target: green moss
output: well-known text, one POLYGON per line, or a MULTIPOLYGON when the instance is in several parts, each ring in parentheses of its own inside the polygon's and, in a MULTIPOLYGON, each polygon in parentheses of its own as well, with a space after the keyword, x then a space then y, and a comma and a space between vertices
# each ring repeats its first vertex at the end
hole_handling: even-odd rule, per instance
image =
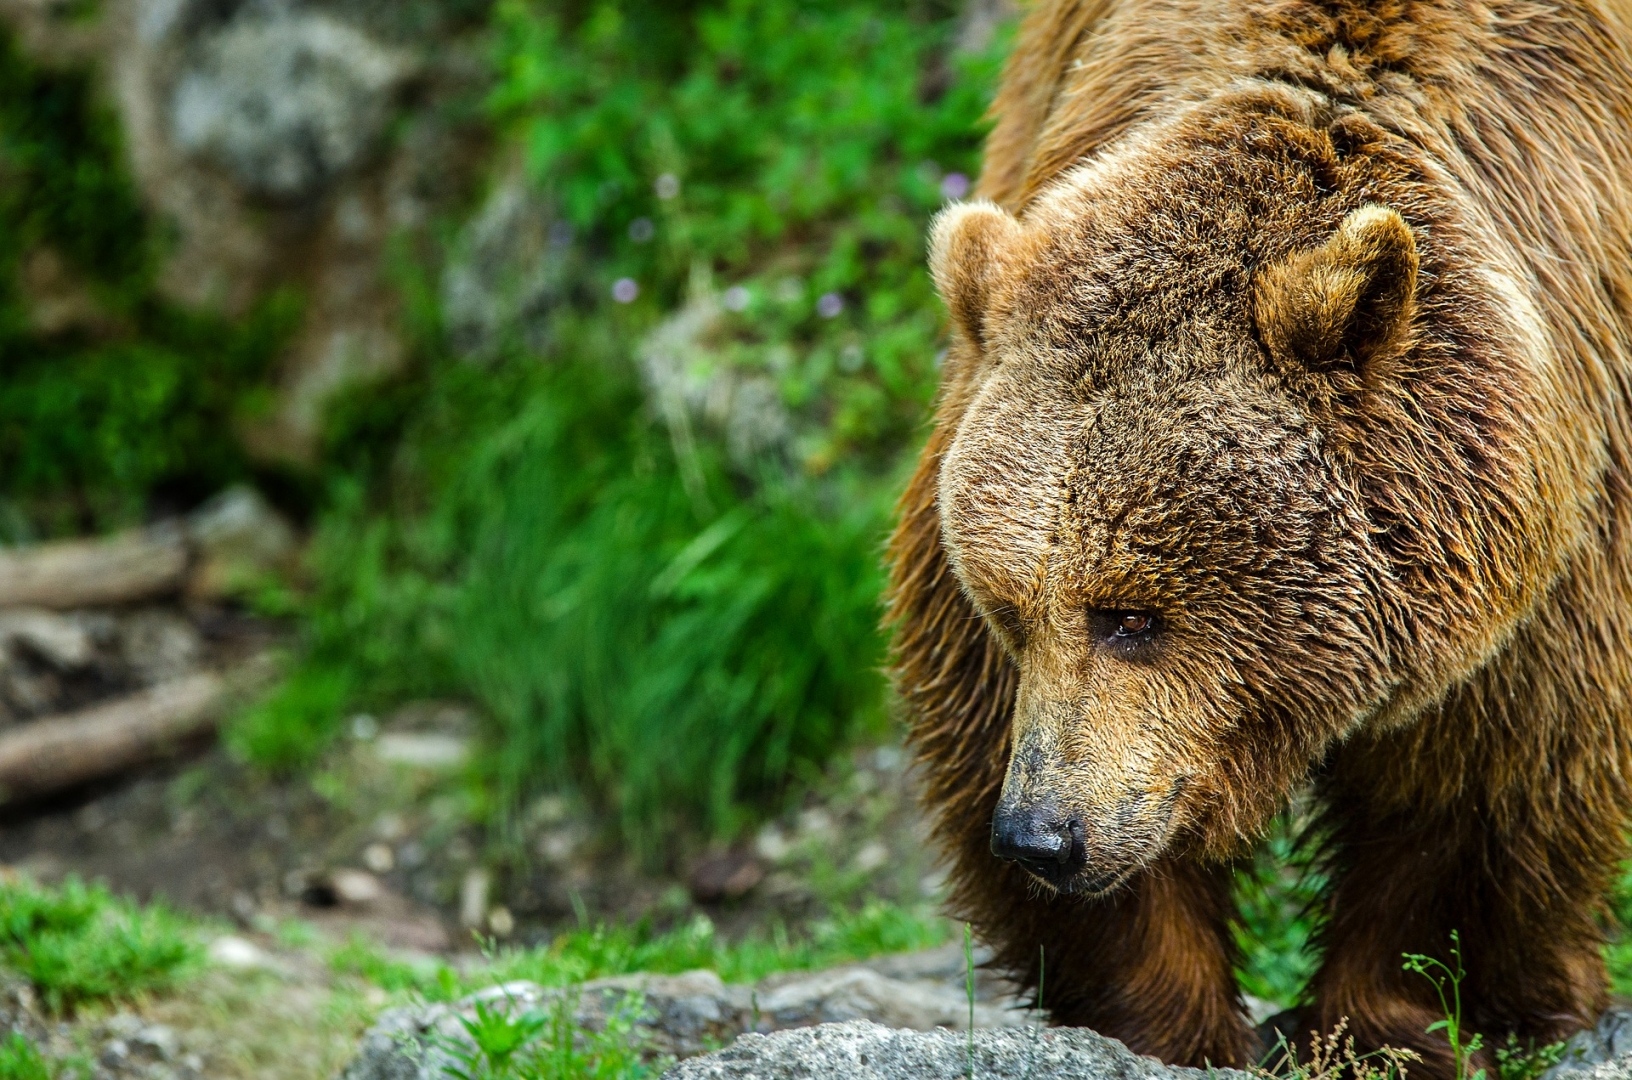
POLYGON ((0 403, 0 498, 10 502, 9 531, 53 534, 109 527, 142 517, 156 497, 193 502, 251 469, 232 429, 256 404, 266 373, 297 312, 289 297, 272 297, 244 321, 185 310, 160 298, 153 279, 163 245, 124 168, 124 153, 116 120, 97 100, 87 72, 39 67, 22 56, 9 37, 0 34, 0 403), (39 321, 43 305, 22 286, 27 277, 44 278, 73 314, 46 326, 39 321))

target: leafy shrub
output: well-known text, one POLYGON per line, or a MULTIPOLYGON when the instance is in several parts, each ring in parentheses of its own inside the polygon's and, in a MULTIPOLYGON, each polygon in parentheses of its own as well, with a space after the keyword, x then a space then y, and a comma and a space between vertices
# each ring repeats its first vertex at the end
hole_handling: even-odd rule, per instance
POLYGON ((69 878, 58 888, 47 888, 23 878, 0 884, 0 961, 30 980, 46 1006, 54 1012, 65 1012, 87 1003, 129 997, 147 991, 167 988, 197 957, 197 949, 178 920, 161 906, 140 907, 112 896, 105 888, 69 878))

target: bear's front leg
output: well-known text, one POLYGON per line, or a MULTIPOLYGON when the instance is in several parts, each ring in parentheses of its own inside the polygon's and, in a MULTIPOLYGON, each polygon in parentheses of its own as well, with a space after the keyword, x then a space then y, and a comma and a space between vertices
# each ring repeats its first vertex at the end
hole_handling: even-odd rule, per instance
POLYGON ((1109 897, 1082 899, 1048 894, 1013 867, 1007 869, 1004 899, 988 896, 985 905, 1001 904, 999 918, 981 923, 981 930, 998 951, 997 961, 1034 994, 1041 976, 1044 1006, 1055 1024, 1088 1027, 1125 1043, 1131 1049, 1175 1065, 1239 1067, 1250 1063, 1253 1041, 1234 980, 1235 949, 1229 927, 1231 884, 1229 870, 1164 859, 1109 897))
POLYGON ((1494 815, 1485 799, 1469 798, 1464 808, 1401 810, 1387 786, 1353 782, 1328 784, 1335 876, 1323 938, 1326 949, 1297 1038, 1306 1044, 1309 1031, 1329 1032, 1344 1017, 1361 1050, 1390 1046, 1416 1050, 1425 1060, 1409 1070, 1416 1077, 1452 1078, 1457 1074, 1444 1031, 1426 1031, 1445 1015, 1434 987, 1424 975, 1404 969, 1403 954, 1423 954, 1453 965, 1450 934, 1457 932, 1465 975, 1461 987, 1463 1040, 1481 1032, 1488 1047, 1469 1064, 1496 1074, 1489 1052, 1513 1033, 1523 1044, 1546 1045, 1592 1023, 1606 1003, 1606 977, 1601 957, 1603 898, 1619 847, 1605 842, 1586 807, 1555 791, 1545 807, 1506 807, 1494 815))

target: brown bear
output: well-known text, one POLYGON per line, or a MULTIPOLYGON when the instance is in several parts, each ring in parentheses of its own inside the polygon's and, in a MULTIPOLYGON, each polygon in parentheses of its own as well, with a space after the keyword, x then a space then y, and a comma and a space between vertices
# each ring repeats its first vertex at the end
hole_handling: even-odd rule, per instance
POLYGON ((1260 1052, 1233 979, 1231 865, 1306 783, 1321 808, 1332 879, 1300 1030, 1328 1030, 1345 1016, 1361 1046, 1412 1047, 1428 1058, 1412 1074, 1452 1075, 1432 985, 1402 968, 1402 953, 1445 955, 1454 929, 1465 951, 1467 1028, 1544 1044, 1589 1021, 1605 1004, 1606 891, 1624 848, 1632 747, 1632 3, 1613 0, 1038 0, 1004 77, 977 200, 945 210, 933 229, 931 266, 954 326, 935 426, 905 497, 890 551, 893 665, 952 870, 952 907, 996 948, 996 963, 1033 988, 1045 963, 1044 1004, 1056 1022, 1090 1026, 1171 1063, 1241 1065, 1260 1052))

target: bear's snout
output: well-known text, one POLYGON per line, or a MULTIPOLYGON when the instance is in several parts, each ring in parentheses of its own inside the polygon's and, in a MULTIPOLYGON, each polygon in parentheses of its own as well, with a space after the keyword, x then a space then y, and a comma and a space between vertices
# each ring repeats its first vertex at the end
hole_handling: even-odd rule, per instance
POLYGON ((1024 804, 1003 800, 992 818, 991 852, 998 858, 1018 863, 1029 872, 1058 889, 1086 868, 1087 855, 1081 822, 1065 817, 1053 804, 1024 804))

